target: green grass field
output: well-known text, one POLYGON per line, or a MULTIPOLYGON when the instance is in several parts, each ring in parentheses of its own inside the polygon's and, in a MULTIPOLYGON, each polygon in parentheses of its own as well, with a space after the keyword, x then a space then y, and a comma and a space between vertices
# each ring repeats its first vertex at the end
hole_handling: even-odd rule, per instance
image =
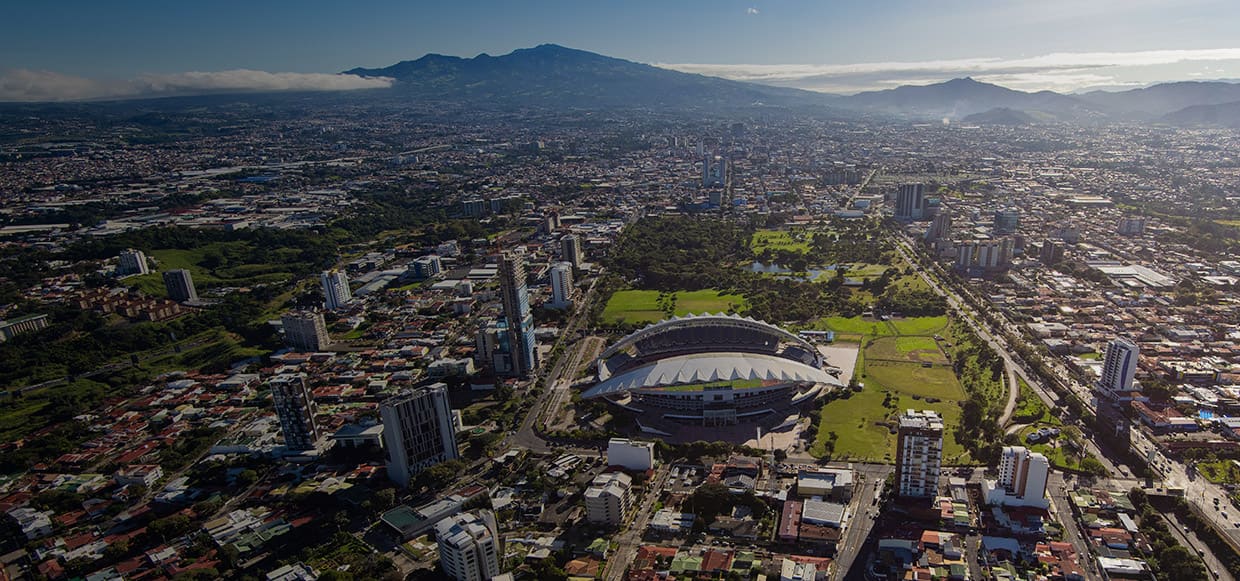
POLYGON ((849 398, 831 401, 823 407, 816 440, 810 450, 813 455, 825 454, 830 431, 837 433, 832 458, 884 462, 894 461, 895 429, 896 416, 906 409, 933 409, 943 415, 947 428, 944 463, 949 464, 971 464, 972 460, 954 438, 961 410, 959 403, 965 399, 965 392, 933 337, 947 326, 947 317, 941 316, 882 321, 860 318, 826 318, 815 322, 812 328, 833 330, 850 337, 857 337, 864 347, 858 354, 857 378, 865 388, 849 398), (884 407, 883 402, 889 392, 894 403, 884 407))
POLYGON ((816 321, 806 328, 817 330, 830 330, 840 334, 857 335, 863 335, 873 337, 889 336, 895 334, 894 329, 885 322, 876 319, 857 317, 827 317, 816 321))
POLYGON ((944 456, 943 461, 945 465, 971 463, 967 453, 955 440, 954 431, 959 422, 960 408, 955 402, 928 403, 903 395, 893 398, 893 407, 883 407, 884 392, 867 388, 861 392, 853 394, 851 398, 832 401, 824 407, 816 440, 810 451, 814 456, 823 456, 830 433, 834 432, 837 437, 832 458, 838 460, 881 462, 894 462, 896 441, 895 428, 898 416, 906 409, 933 409, 943 416, 947 428, 944 439, 944 456))
POLYGON ((936 317, 917 317, 898 319, 894 319, 889 321, 899 335, 930 336, 936 334, 943 330, 947 325, 947 316, 938 316, 936 317))
POLYGON ((1240 483, 1240 468, 1231 460, 1224 459, 1211 462, 1209 461, 1202 461, 1195 464, 1196 469, 1209 481, 1216 484, 1235 484, 1240 483))
POLYGON ((768 249, 774 251, 778 250, 801 253, 807 253, 810 249, 810 245, 814 234, 802 231, 791 232, 784 230, 768 230, 756 230, 749 245, 754 253, 759 253, 768 249))
POLYGON ((843 276, 854 279, 873 279, 881 277, 888 267, 884 265, 861 263, 850 264, 843 276))
POLYGON ((1043 427, 1059 427, 1060 423, 1044 423, 1041 422, 1024 427, 1016 432, 1020 439, 1022 445, 1026 446, 1032 451, 1043 454, 1048 460, 1052 466, 1072 470, 1081 470, 1081 460, 1089 454, 1083 451, 1080 456, 1069 453, 1067 434, 1061 432, 1060 436, 1048 442, 1044 441, 1034 444, 1029 444, 1025 437, 1043 427))
POLYGON ((158 262, 157 272, 125 279, 126 284, 151 296, 162 297, 166 294, 161 272, 183 268, 190 271, 197 289, 215 286, 247 286, 259 284, 286 282, 294 277, 289 265, 297 262, 298 253, 295 249, 276 249, 270 252, 264 263, 229 262, 228 256, 242 256, 251 249, 248 242, 218 242, 195 249, 155 249, 147 253, 158 262))
POLYGON ((877 361, 867 358, 865 369, 866 375, 866 389, 883 389, 898 393, 942 400, 961 401, 965 399, 965 393, 951 368, 939 366, 927 368, 915 363, 898 363, 886 361, 877 361))
POLYGON ((1036 395, 1025 381, 1018 377, 1019 390, 1017 405, 1013 413, 1012 422, 1021 424, 1038 423, 1054 426, 1062 426, 1062 421, 1054 415, 1042 400, 1036 395))
POLYGON ((191 338, 190 341, 207 341, 203 344, 187 350, 142 362, 142 367, 155 374, 176 371, 185 371, 208 367, 221 368, 236 361, 267 354, 267 350, 242 347, 239 338, 229 333, 218 331, 209 331, 198 337, 191 338))
POLYGON ((938 365, 946 365, 949 361, 932 338, 919 336, 899 336, 895 337, 881 337, 869 340, 866 349, 866 356, 872 361, 907 362, 915 364, 928 363, 938 365))
POLYGON ((742 313, 748 310, 748 302, 743 296, 712 290, 690 291, 678 291, 674 293, 662 293, 658 291, 634 290, 625 290, 614 293, 605 306, 602 316, 604 324, 617 324, 622 323, 639 324, 659 321, 668 318, 668 313, 661 307, 670 304, 673 316, 683 316, 689 314, 718 313, 732 311, 738 313, 742 313), (666 297, 662 306, 659 299, 662 294, 666 297), (674 302, 669 299, 674 296, 674 302))

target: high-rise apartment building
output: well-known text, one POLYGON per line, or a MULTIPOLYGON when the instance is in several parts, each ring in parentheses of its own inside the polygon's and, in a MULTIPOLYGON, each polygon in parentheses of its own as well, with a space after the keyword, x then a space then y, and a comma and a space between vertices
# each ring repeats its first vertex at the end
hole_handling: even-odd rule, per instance
POLYGON ((197 301, 198 297, 192 278, 190 271, 183 269, 177 269, 175 270, 166 271, 162 274, 167 293, 170 299, 178 302, 197 301))
POLYGON ((533 317, 530 309, 524 259, 520 254, 506 252, 501 255, 499 271, 503 309, 508 335, 508 345, 513 356, 514 375, 527 376, 538 367, 533 317))
POLYGON ((552 290, 552 299, 548 306, 554 309, 569 309, 573 304, 574 286, 572 265, 567 262, 561 262, 552 267, 550 274, 550 278, 552 290))
POLYGON ((1052 265, 1057 264, 1063 260, 1065 256, 1065 244, 1059 241, 1047 239, 1043 243, 1039 252, 1039 261, 1046 265, 1052 265))
POLYGON ((465 217, 472 218, 480 218, 486 214, 488 206, 485 200, 479 199, 470 199, 462 201, 462 212, 465 217))
POLYGON ((325 299, 325 307, 329 310, 337 310, 348 305, 353 299, 346 273, 338 270, 330 270, 322 273, 320 278, 325 299))
POLYGON ((906 497, 932 497, 937 493, 939 473, 941 468, 944 422, 937 412, 930 410, 922 411, 906 410, 899 420, 896 459, 896 483, 899 496, 906 497))
POLYGON ((922 218, 925 204, 923 189, 923 184, 919 183, 901 184, 897 190, 894 217, 898 221, 914 221, 922 218))
POLYGON ((272 394, 272 399, 286 447, 291 450, 313 450, 321 435, 315 419, 317 408, 306 386, 304 374, 290 374, 278 375, 270 380, 268 384, 272 394))
POLYGON ((415 280, 424 280, 429 279, 441 273, 443 269, 441 257, 435 255, 429 255, 420 257, 414 260, 407 271, 415 280))
POLYGON ((545 233, 550 234, 558 230, 561 226, 561 222, 559 214, 557 211, 550 211, 543 215, 543 229, 545 233))
POLYGON ((1143 216, 1125 216, 1119 220, 1117 228, 1117 233, 1121 235, 1126 235, 1130 236, 1143 234, 1147 224, 1147 218, 1143 216))
POLYGON ((502 539, 499 535, 494 515, 490 510, 480 510, 475 513, 462 513, 445 518, 434 525, 441 567, 448 577, 456 581, 488 581, 502 573, 500 564, 503 554, 502 539))
POLYGON ((117 273, 123 275, 144 275, 149 273, 149 268, 145 254, 141 250, 131 249, 127 249, 120 252, 118 262, 117 273))
POLYGON ((595 478, 585 492, 584 496, 587 518, 589 522, 617 525, 622 524, 631 506, 632 498, 631 491, 632 477, 622 472, 601 473, 595 478))
POLYGON ((561 240, 561 256, 563 260, 568 262, 575 268, 581 268, 584 261, 584 253, 580 237, 574 234, 565 235, 561 240))
POLYGON ((1106 351, 1102 373, 1098 385, 1099 389, 1108 394, 1113 394, 1133 391, 1135 374, 1138 365, 1139 353, 1139 348, 1134 342, 1127 338, 1119 337, 1110 342, 1106 351))
POLYGON ((926 231, 924 239, 928 244, 935 244, 950 239, 951 231, 951 216, 950 212, 946 210, 941 210, 935 217, 926 231))
POLYGON ((303 351, 320 351, 330 345, 330 338, 322 313, 306 311, 304 312, 294 312, 283 315, 281 319, 286 344, 296 350, 303 351))
POLYGON ((1010 234, 1016 232, 1019 225, 1020 213, 1018 209, 1014 208, 1004 208, 995 211, 993 217, 993 232, 996 234, 1010 234))
POLYGON ((1046 485, 1050 467, 1049 462, 1045 456, 1021 446, 1008 446, 1003 448, 998 468, 999 476, 993 487, 986 483, 987 501, 993 504, 1046 507, 1048 504, 1045 498, 1046 485))
POLYGON ((456 429, 445 383, 438 383, 429 386, 404 391, 383 401, 380 406, 384 443, 389 455, 388 476, 402 487, 407 487, 414 476, 424 470, 441 462, 460 458, 456 440, 456 429))
POLYGON ((717 187, 724 187, 727 182, 728 162, 726 158, 719 156, 705 156, 703 162, 702 187, 706 188, 717 187))

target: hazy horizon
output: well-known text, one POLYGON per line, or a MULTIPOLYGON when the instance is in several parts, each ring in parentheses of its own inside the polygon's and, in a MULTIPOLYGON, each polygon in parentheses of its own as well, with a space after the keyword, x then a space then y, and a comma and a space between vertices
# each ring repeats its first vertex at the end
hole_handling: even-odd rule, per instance
POLYGON ((847 93, 937 82, 965 76, 1019 90, 1072 92, 1095 87, 1139 87, 1159 82, 1240 78, 1240 52, 1231 25, 1240 20, 1240 5, 1216 0, 1100 0, 1083 5, 1069 0, 994 3, 981 0, 945 0, 930 6, 902 0, 882 4, 851 1, 835 3, 748 1, 627 2, 621 5, 551 1, 526 4, 480 1, 425 6, 393 0, 378 0, 345 6, 323 1, 293 2, 280 0, 254 5, 238 2, 166 4, 141 0, 118 6, 80 2, 21 4, 0 25, 0 100, 71 100, 227 91, 342 90, 385 86, 383 81, 337 74, 353 67, 380 67, 434 53, 471 57, 552 43, 623 59, 719 77, 833 93, 847 93))

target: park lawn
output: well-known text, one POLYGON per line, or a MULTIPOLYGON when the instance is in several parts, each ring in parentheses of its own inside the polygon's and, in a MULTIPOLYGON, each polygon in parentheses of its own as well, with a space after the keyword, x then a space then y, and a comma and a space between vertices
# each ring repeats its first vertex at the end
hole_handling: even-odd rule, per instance
POLYGON ((1013 413, 1012 421, 1016 423, 1040 423, 1057 427, 1062 425, 1062 421, 1054 415, 1042 400, 1033 392, 1031 388, 1022 378, 1018 377, 1019 391, 1017 405, 1013 413))
POLYGON ((919 364, 867 360, 865 367, 865 380, 868 386, 875 382, 882 387, 897 393, 956 402, 966 400, 964 391, 951 368, 938 366, 934 367, 924 367, 919 364))
POLYGON ((940 332, 948 325, 947 316, 926 317, 918 317, 895 319, 889 321, 895 328, 898 334, 902 335, 921 336, 930 336, 940 332))
POLYGON ((1016 433, 1020 441, 1020 445, 1028 447, 1032 451, 1043 454, 1054 467, 1081 471, 1081 464, 1080 460, 1089 455, 1087 451, 1082 451, 1080 459, 1068 456, 1065 452, 1065 446, 1068 441, 1066 434, 1062 432, 1055 440, 1031 444, 1025 439, 1029 434, 1043 427, 1061 427, 1062 424, 1054 424, 1050 422, 1039 422, 1019 429, 1016 433))
MULTIPOLYGON (((648 290, 625 290, 614 293, 605 306, 602 316, 604 323, 616 324, 621 323, 639 324, 659 321, 669 317, 659 306, 660 291, 648 290)), ((698 291, 678 291, 672 294, 675 298, 674 316, 709 313, 725 313, 730 310, 739 313, 745 312, 749 306, 747 300, 742 296, 709 289, 698 291)))
POLYGON ((1231 460, 1224 459, 1211 462, 1207 461, 1200 461, 1195 464, 1196 469, 1209 481, 1216 484, 1236 484, 1240 483, 1240 468, 1231 460))
POLYGON ((850 264, 844 275, 846 278, 859 279, 872 279, 879 278, 889 267, 884 265, 861 263, 850 264))
POLYGON ((888 361, 918 363, 927 363, 943 365, 948 363, 946 356, 942 353, 933 339, 926 337, 912 337, 901 336, 897 337, 881 337, 870 340, 866 347, 867 357, 876 361, 888 361))
POLYGON ((815 322, 814 328, 821 330, 832 330, 838 333, 857 335, 867 335, 872 337, 893 335, 893 330, 885 322, 870 318, 856 317, 826 317, 815 322))
POLYGON ((810 244, 814 238, 812 233, 802 231, 793 233, 785 230, 774 230, 766 229, 756 231, 750 242, 750 248, 756 254, 768 249, 775 251, 779 250, 800 253, 807 253, 810 249, 810 244))
POLYGON ((938 351, 938 344, 931 338, 919 336, 903 336, 895 338, 896 348, 902 353, 909 353, 917 351, 938 351))
POLYGON ((945 423, 943 463, 947 465, 973 464, 965 449, 955 441, 954 430, 959 423, 960 407, 954 402, 929 403, 902 395, 894 397, 892 409, 883 407, 884 391, 867 386, 863 391, 853 394, 850 398, 831 401, 823 407, 817 437, 810 451, 814 456, 823 456, 830 433, 834 432, 837 437, 832 458, 836 460, 865 461, 891 463, 895 458, 897 417, 906 409, 933 409, 941 414, 945 423))

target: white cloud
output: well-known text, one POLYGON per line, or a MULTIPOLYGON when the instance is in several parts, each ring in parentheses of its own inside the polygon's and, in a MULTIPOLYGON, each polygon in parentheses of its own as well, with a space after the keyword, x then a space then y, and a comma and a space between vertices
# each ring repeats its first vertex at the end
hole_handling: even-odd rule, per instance
MULTIPOLYGON (((786 64, 764 65, 729 64, 655 64, 669 69, 739 80, 829 92, 852 92, 879 89, 901 84, 916 84, 920 81, 938 82, 960 76, 970 76, 1018 89, 1072 91, 1086 86, 1136 84, 1173 79, 1163 78, 1141 78, 1142 68, 1158 69, 1157 74, 1166 75, 1168 67, 1240 61, 1240 48, 1191 50, 1159 50, 1128 52, 1054 53, 1039 56, 1007 59, 990 57, 946 60, 841 64, 786 64)), ((1187 69, 1178 76, 1187 77, 1187 69)))
POLYGON ((377 77, 370 78, 344 74, 308 73, 276 73, 243 69, 213 72, 189 72, 169 74, 146 74, 133 79, 110 80, 79 77, 48 71, 13 69, 0 76, 0 101, 65 101, 152 96, 182 95, 224 92, 319 91, 334 91, 390 87, 394 79, 377 77))
POLYGON ((750 7, 746 10, 746 14, 751 15, 756 15, 760 13, 759 9, 755 7, 750 7))

